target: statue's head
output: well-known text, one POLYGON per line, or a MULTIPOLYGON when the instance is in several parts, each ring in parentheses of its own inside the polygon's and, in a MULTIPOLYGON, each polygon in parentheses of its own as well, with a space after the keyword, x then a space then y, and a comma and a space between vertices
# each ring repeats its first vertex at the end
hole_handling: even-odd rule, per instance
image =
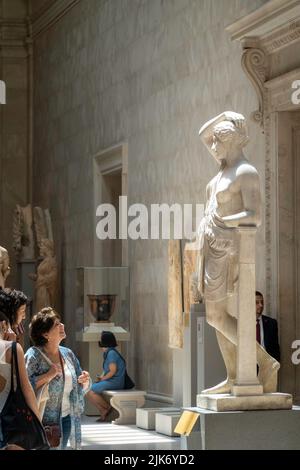
POLYGON ((234 149, 238 148, 242 149, 247 144, 249 139, 247 134, 246 121, 243 115, 231 111, 227 111, 207 122, 199 131, 199 136, 210 152, 219 163, 226 159, 226 155, 234 149))

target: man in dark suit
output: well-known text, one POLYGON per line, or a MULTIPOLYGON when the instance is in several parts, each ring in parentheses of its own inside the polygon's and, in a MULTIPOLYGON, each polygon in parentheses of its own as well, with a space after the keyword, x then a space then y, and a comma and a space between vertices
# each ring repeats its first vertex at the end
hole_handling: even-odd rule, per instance
POLYGON ((256 339, 267 352, 278 361, 280 362, 280 350, 278 338, 278 330, 277 321, 270 317, 263 315, 262 314, 264 307, 264 299, 262 293, 256 290, 256 339))

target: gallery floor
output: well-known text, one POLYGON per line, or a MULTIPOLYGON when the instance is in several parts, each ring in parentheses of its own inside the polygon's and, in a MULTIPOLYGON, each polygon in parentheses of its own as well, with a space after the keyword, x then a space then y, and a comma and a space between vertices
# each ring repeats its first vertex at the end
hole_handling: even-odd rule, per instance
POLYGON ((170 437, 151 431, 147 431, 139 428, 134 425, 115 425, 111 423, 101 423, 97 422, 97 417, 92 417, 82 416, 82 450, 125 450, 129 449, 144 450, 180 450, 180 438, 174 437, 170 437))

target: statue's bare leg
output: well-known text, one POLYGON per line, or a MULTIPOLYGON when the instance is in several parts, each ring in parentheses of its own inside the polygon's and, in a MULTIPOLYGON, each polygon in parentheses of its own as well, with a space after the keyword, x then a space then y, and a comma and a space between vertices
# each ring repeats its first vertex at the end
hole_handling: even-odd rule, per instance
MULTIPOLYGON (((237 320, 226 312, 226 300, 218 302, 206 302, 206 310, 207 322, 223 335, 228 340, 235 345, 237 344, 237 320)), ((271 356, 257 343, 257 362, 259 366, 259 382, 263 385, 264 393, 271 393, 276 391, 277 387, 277 376, 280 365, 278 361, 277 361, 271 356)), ((225 358, 222 350, 220 346, 225 364, 226 366, 225 358)), ((218 394, 222 392, 214 392, 218 394)))
POLYGON ((231 393, 232 387, 234 383, 236 375, 236 346, 231 342, 220 332, 216 329, 216 334, 218 342, 220 348, 227 372, 227 376, 226 380, 215 386, 208 389, 203 390, 202 393, 209 394, 222 394, 231 393))

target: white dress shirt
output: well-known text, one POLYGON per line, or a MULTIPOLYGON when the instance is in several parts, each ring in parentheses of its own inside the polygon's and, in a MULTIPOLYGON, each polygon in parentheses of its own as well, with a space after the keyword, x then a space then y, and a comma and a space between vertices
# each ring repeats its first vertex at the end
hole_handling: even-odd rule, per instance
POLYGON ((259 322, 260 328, 260 341, 261 339, 260 343, 261 345, 265 350, 264 338, 264 334, 263 325, 262 316, 261 314, 257 320, 259 322))

